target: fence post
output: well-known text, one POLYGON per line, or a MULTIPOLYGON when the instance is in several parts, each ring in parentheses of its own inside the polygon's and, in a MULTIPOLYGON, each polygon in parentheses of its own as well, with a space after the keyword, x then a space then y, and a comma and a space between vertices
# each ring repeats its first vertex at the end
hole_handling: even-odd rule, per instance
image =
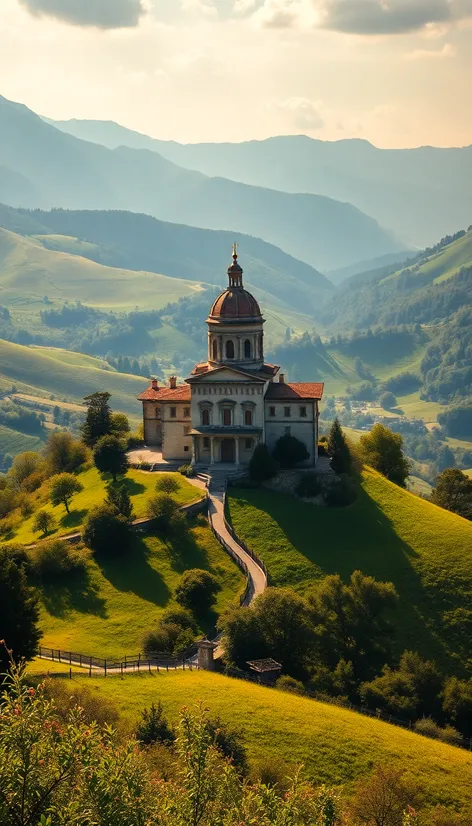
POLYGON ((105 658, 104 663, 104 675, 106 678, 107 674, 107 662, 105 658))
POLYGON ((69 676, 71 680, 72 678, 72 670, 70 666, 69 671, 69 676))
POLYGON ((122 678, 123 676, 123 662, 120 663, 121 673, 122 678))
POLYGON ((91 677, 92 673, 92 669, 91 662, 90 660, 89 667, 89 677, 91 677))

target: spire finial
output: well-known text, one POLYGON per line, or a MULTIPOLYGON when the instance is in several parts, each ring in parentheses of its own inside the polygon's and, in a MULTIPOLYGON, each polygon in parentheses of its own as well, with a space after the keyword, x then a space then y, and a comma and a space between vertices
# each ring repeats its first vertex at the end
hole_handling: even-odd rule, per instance
POLYGON ((236 260, 238 256, 237 250, 238 246, 236 242, 234 242, 233 245, 232 250, 232 254, 233 260, 236 260))

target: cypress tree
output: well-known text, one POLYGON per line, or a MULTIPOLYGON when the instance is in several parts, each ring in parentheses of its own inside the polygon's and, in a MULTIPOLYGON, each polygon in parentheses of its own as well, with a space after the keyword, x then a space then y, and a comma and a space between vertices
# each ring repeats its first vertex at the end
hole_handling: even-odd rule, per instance
POLYGON ((109 404, 110 394, 107 392, 96 392, 84 398, 85 403, 88 408, 85 421, 82 427, 82 436, 84 443, 91 447, 103 436, 110 434, 111 430, 111 410, 109 404))
POLYGON ((331 465, 333 470, 338 474, 350 473, 352 469, 352 459, 351 454, 338 418, 336 418, 331 427, 328 439, 328 451, 331 457, 331 465))

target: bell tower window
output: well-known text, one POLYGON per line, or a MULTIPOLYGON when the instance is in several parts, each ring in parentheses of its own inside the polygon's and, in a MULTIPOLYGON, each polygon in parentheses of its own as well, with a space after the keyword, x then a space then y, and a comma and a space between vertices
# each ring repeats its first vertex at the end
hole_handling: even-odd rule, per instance
POLYGON ((234 359, 235 355, 235 352, 234 343, 231 339, 226 342, 225 348, 226 358, 229 359, 234 359))
POLYGON ((212 344, 212 356, 214 361, 218 361, 218 343, 216 338, 214 338, 212 344))
POLYGON ((244 343, 244 355, 245 359, 250 359, 251 357, 251 342, 247 338, 244 343))

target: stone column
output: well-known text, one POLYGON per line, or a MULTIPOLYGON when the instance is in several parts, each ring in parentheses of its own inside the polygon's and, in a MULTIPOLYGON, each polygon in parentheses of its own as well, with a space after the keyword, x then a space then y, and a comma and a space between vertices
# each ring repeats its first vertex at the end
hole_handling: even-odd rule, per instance
POLYGON ((240 441, 238 437, 236 437, 235 440, 235 463, 236 465, 240 465, 240 451, 239 449, 240 445, 240 441))
POLYGON ((210 465, 213 465, 214 463, 214 438, 212 435, 210 438, 210 465))
POLYGON ((236 359, 240 362, 243 358, 242 347, 241 336, 237 336, 236 339, 237 344, 236 349, 236 359))
POLYGON ((197 460, 196 455, 196 441, 197 437, 196 436, 192 436, 192 452, 191 465, 195 465, 197 460))

